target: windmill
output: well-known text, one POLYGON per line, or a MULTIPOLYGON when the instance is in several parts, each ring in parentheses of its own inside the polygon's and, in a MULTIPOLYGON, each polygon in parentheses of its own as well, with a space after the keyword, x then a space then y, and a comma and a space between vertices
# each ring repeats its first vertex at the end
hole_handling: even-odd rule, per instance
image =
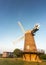
POLYGON ((25 37, 24 44, 23 57, 24 60, 29 61, 39 61, 37 62, 41 61, 39 57, 39 53, 40 54, 42 53, 37 52, 37 49, 34 38, 35 34, 39 29, 39 25, 37 23, 32 30, 29 30, 25 31, 21 23, 22 22, 18 22, 18 24, 20 27, 24 35, 25 36, 18 39, 19 41, 20 39, 25 37))
POLYGON ((24 51, 33 51, 31 52, 36 51, 37 51, 36 45, 34 40, 34 36, 37 30, 38 32, 39 28, 39 25, 37 23, 32 30, 29 30, 25 32, 25 31, 21 23, 22 22, 18 22, 18 26, 19 25, 21 29, 24 34, 25 38, 24 45, 24 51))

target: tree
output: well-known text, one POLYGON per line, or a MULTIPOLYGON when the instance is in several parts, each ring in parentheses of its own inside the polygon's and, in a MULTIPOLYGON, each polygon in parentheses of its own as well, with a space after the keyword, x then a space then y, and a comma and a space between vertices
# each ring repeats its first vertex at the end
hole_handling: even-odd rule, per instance
POLYGON ((46 54, 42 54, 41 56, 40 54, 40 58, 44 60, 46 60, 46 54))
POLYGON ((0 54, 0 59, 2 56, 2 54, 0 54))
POLYGON ((22 57, 22 51, 20 49, 16 49, 13 51, 14 57, 22 57))

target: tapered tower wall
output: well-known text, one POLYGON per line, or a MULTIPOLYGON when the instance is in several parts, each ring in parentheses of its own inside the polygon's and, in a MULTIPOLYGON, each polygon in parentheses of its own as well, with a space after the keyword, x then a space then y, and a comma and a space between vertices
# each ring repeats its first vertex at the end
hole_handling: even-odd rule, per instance
POLYGON ((25 34, 25 37, 24 48, 25 51, 37 51, 36 45, 35 44, 34 37, 31 32, 29 32, 25 34))

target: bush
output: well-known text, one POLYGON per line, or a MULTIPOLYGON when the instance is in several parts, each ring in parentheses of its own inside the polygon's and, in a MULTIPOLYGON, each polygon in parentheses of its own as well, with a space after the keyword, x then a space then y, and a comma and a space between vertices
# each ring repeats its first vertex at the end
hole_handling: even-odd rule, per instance
POLYGON ((46 60, 46 54, 42 54, 41 56, 40 54, 40 58, 44 60, 46 60))
POLYGON ((16 49, 13 51, 14 57, 22 57, 22 51, 20 49, 16 49))

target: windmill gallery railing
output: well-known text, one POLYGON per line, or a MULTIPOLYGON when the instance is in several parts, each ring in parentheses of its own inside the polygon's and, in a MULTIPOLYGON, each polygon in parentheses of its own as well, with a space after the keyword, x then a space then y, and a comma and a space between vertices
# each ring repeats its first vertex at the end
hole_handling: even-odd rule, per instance
POLYGON ((45 54, 45 51, 42 49, 37 49, 37 51, 31 51, 31 53, 28 49, 28 51, 24 50, 22 50, 22 52, 29 53, 40 54, 45 54))
POLYGON ((37 52, 44 53, 45 55, 45 51, 42 49, 37 49, 37 52))

